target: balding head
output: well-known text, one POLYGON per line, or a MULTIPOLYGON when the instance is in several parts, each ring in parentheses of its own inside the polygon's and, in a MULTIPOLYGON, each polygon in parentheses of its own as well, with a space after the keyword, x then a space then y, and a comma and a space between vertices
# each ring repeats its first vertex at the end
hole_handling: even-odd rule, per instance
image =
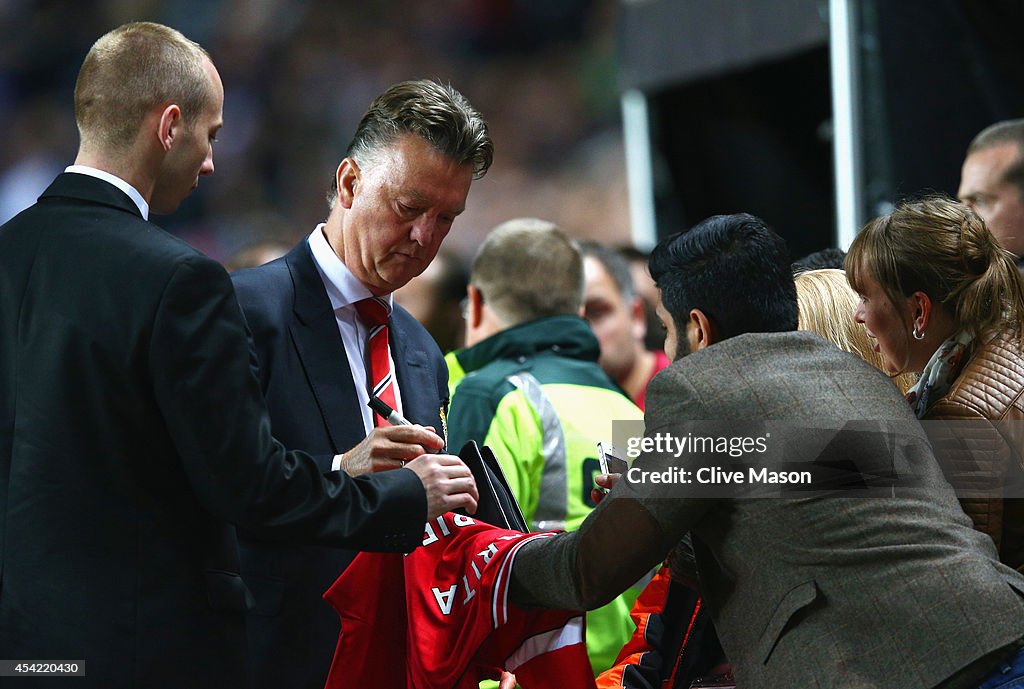
POLYGON ((551 222, 533 218, 518 218, 498 225, 488 234, 472 263, 470 282, 481 291, 487 303, 508 327, 539 318, 579 313, 583 297, 583 272, 581 255, 577 243, 551 222))
POLYGON ((970 144, 962 169, 958 196, 961 201, 975 210, 1001 245, 1019 257, 1024 254, 1024 118, 996 123, 980 132, 970 144))
POLYGON ((207 66, 210 61, 204 49, 175 30, 162 25, 148 22, 136 22, 123 25, 99 38, 87 54, 79 73, 75 89, 75 116, 83 145, 118 151, 131 146, 139 132, 146 114, 156 108, 174 103, 180 107, 182 118, 188 122, 194 121, 213 96, 207 66))

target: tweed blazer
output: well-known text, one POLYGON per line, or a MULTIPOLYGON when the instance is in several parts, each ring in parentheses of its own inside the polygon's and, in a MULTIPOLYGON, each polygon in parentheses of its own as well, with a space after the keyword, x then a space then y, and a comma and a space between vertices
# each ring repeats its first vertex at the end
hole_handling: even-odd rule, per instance
MULTIPOLYGON (((907 487, 872 497, 852 497, 849 491, 780 494, 776 497, 752 497, 739 487, 731 494, 700 494, 621 481, 578 530, 521 550, 513 574, 512 599, 519 604, 588 609, 603 602, 659 561, 688 530, 692 536, 701 589, 740 687, 763 689, 796 687, 928 689, 1024 635, 1024 578, 998 562, 991 540, 973 529, 929 450, 922 431, 895 387, 878 370, 809 333, 746 334, 718 343, 675 362, 656 377, 648 389, 646 436, 669 432, 678 437, 694 428, 693 420, 710 420, 739 431, 749 422, 789 423, 795 429, 774 461, 777 469, 830 460, 875 463, 857 444, 836 443, 809 449, 819 436, 799 429, 842 427, 849 421, 897 426, 905 437, 890 445, 888 459, 907 487)), ((666 459, 652 453, 635 459, 634 469, 661 471, 666 459)), ((669 461, 693 470, 700 457, 685 453, 669 461)))

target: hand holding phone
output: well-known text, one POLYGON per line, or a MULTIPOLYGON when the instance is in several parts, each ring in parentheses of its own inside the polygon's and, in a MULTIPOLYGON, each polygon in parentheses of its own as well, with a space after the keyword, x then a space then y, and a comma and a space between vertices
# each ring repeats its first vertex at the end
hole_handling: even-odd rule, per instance
POLYGON ((597 442, 598 458, 602 473, 609 474, 615 473, 624 474, 629 468, 629 462, 625 459, 625 455, 609 443, 597 442))
MULTIPOLYGON (((602 474, 607 474, 611 475, 616 474, 621 475, 626 473, 629 468, 629 462, 624 458, 625 456, 609 443, 597 442, 598 459, 602 474)), ((592 491, 592 497, 595 502, 600 502, 600 498, 609 492, 611 486, 613 486, 615 481, 611 480, 607 486, 600 485, 592 491)))

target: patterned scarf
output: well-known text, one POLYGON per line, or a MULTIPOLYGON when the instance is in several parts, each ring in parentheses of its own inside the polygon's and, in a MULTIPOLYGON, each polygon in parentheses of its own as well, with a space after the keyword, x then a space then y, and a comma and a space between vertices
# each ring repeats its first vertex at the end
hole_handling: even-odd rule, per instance
POLYGON ((923 418, 932 403, 946 394, 960 373, 966 362, 974 340, 974 334, 967 330, 960 330, 941 344, 929 360, 916 384, 907 393, 905 398, 918 418, 923 418))

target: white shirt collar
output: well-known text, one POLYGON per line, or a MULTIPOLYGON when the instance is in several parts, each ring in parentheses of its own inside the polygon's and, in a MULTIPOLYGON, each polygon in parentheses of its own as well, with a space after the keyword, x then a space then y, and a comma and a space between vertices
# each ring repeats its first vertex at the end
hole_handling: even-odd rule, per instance
MULTIPOLYGON (((325 225, 321 222, 308 237, 308 242, 314 261, 324 283, 333 309, 337 310, 351 305, 358 301, 373 296, 369 289, 356 278, 335 252, 327 240, 324 231, 325 225)), ((393 296, 389 293, 386 297, 389 309, 393 308, 393 296)))
POLYGON ((88 175, 105 181, 113 185, 128 195, 138 208, 144 220, 148 220, 149 210, 149 205, 137 189, 127 182, 120 178, 114 175, 102 170, 88 166, 80 165, 71 165, 66 168, 64 172, 88 175))

